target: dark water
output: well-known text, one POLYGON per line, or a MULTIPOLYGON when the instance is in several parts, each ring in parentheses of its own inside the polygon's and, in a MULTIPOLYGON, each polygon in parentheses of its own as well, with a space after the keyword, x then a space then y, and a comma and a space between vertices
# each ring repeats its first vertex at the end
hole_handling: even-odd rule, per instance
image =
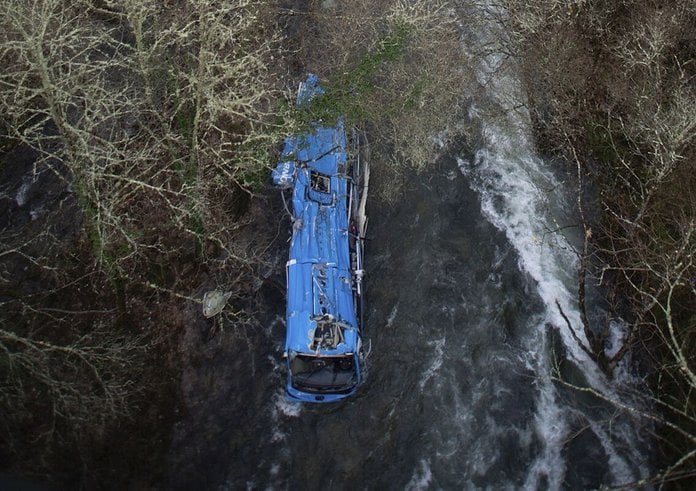
POLYGON ((424 180, 414 178, 393 210, 372 210, 368 289, 371 307, 366 324, 373 346, 367 382, 357 398, 334 409, 302 409, 298 417, 280 420, 283 440, 293 458, 278 454, 279 475, 276 484, 310 482, 316 485, 362 483, 370 487, 402 488, 433 477, 433 485, 458 488, 469 482, 495 482, 494 475, 518 482, 524 481, 525 466, 515 462, 521 452, 527 454, 539 444, 525 435, 534 404, 533 376, 519 359, 520 337, 528 318, 534 315, 535 301, 524 293, 525 286, 516 270, 515 257, 504 237, 481 217, 477 196, 467 188, 451 160, 424 180), (311 465, 303 466, 305 450, 312 449, 311 465))
MULTIPOLYGON (((264 332, 229 332, 206 345, 184 375, 184 388, 190 396, 189 411, 178 427, 172 449, 170 483, 173 488, 371 489, 556 488, 582 489, 616 481, 610 463, 616 457, 627 467, 614 446, 605 447, 588 425, 602 426, 602 411, 598 404, 555 389, 543 364, 555 352, 562 356, 562 342, 553 329, 539 330, 545 314, 537 283, 520 269, 520 256, 503 232, 491 224, 481 211, 481 198, 458 168, 454 156, 442 158, 436 169, 412 180, 394 206, 372 202, 368 251, 368 311, 365 334, 372 340, 367 379, 355 398, 333 405, 293 405, 282 398, 284 374, 279 363, 285 331, 281 320, 271 321, 264 332)), ((278 316, 282 313, 283 295, 277 292, 278 316)))

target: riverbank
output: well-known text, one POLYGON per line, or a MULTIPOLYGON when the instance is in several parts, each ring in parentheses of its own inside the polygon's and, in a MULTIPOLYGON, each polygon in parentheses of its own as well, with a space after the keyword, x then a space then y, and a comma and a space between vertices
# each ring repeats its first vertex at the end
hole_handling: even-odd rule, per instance
POLYGON ((643 412, 655 426, 658 448, 657 473, 645 482, 664 482, 679 489, 696 468, 693 447, 696 437, 694 418, 694 344, 689 341, 696 317, 696 290, 693 285, 696 269, 693 258, 696 216, 694 199, 696 146, 696 121, 693 110, 696 99, 693 83, 696 54, 690 27, 696 20, 696 12, 690 2, 674 2, 667 7, 646 2, 618 2, 611 6, 575 4, 566 9, 547 9, 547 2, 508 3, 511 23, 510 50, 519 57, 539 146, 549 154, 567 160, 575 170, 581 187, 589 185, 596 191, 592 197, 578 196, 586 244, 581 251, 580 304, 584 309, 584 286, 606 290, 610 318, 626 320, 622 344, 616 347, 616 324, 596 325, 584 318, 581 328, 586 333, 588 354, 611 376, 633 352, 646 358, 650 407, 632 408, 643 412))
POLYGON ((0 150, 2 166, 0 297, 4 308, 0 319, 0 460, 4 473, 35 479, 59 488, 148 488, 165 482, 174 424, 191 411, 182 386, 182 364, 206 356, 205 344, 220 341, 226 333, 257 327, 256 300, 269 281, 269 258, 279 231, 280 203, 269 200, 263 187, 270 155, 278 140, 264 104, 283 98, 278 74, 263 67, 281 53, 272 29, 279 15, 243 2, 224 5, 181 4, 174 10, 145 2, 47 2, 8 2, 4 7, 2 44, 9 68, 2 73, 0 150), (219 288, 233 293, 224 314, 206 322, 200 308, 204 292, 219 288), (220 45, 207 44, 202 25, 219 35, 220 45), (233 80, 226 77, 231 69, 238 69, 233 80), (241 63, 254 58, 258 66, 241 63), (204 57, 222 53, 215 61, 204 57))

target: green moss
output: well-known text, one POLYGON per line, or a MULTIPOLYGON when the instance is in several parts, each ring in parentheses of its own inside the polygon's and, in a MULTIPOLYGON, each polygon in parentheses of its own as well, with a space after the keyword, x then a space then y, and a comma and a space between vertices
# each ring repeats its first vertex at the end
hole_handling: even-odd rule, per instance
POLYGON ((195 108, 193 102, 188 100, 183 101, 175 101, 178 108, 174 115, 174 126, 178 133, 190 144, 193 137, 193 132, 195 112, 195 108))
POLYGON ((423 76, 418 79, 404 96, 402 105, 404 109, 410 110, 417 109, 420 102, 427 87, 435 81, 426 76, 423 76))
POLYGON ((244 187, 254 192, 260 191, 268 180, 268 169, 264 166, 256 166, 254 167, 250 167, 244 170, 242 174, 241 183, 244 187))
POLYGON ((377 89, 376 79, 382 70, 390 63, 398 61, 405 56, 413 30, 411 26, 404 24, 395 24, 376 45, 373 50, 363 55, 355 67, 329 80, 326 84, 326 93, 312 99, 311 104, 297 108, 295 116, 300 125, 308 125, 314 121, 323 121, 328 124, 334 124, 339 117, 345 117, 348 123, 355 124, 372 119, 376 119, 378 109, 370 104, 370 97, 377 89))
POLYGON ((189 217, 189 223, 190 229, 194 234, 194 248, 196 257, 201 257, 203 252, 203 237, 205 233, 205 229, 204 222, 202 216, 194 210, 191 213, 189 217))

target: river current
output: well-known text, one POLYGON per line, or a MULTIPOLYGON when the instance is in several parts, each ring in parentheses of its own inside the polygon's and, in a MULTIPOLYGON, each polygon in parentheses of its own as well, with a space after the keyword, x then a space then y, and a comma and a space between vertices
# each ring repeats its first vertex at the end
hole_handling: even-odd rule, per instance
MULTIPOLYGON (((188 413, 176 427, 170 458, 169 484, 172 488, 237 489, 583 489, 632 483, 650 474, 649 428, 610 404, 559 383, 557 377, 598 390, 627 405, 641 404, 622 395, 621 387, 633 384, 629 369, 610 382, 578 347, 556 305, 557 301, 575 329, 581 326, 577 303, 577 259, 572 250, 579 242, 573 180, 536 155, 521 87, 508 60, 494 52, 482 57, 476 70, 480 88, 472 97, 467 123, 479 129, 473 144, 458 142, 443 147, 433 166, 422 174, 413 173, 394 206, 371 201, 367 254, 367 312, 364 336, 372 341, 366 380, 356 396, 335 405, 301 405, 286 402, 283 395, 285 376, 281 361, 284 334, 282 293, 277 298, 278 311, 268 318, 263 332, 232 333, 182 374, 188 413)), ((464 35, 469 46, 490 45, 496 31, 482 28, 464 35)), ((598 305, 592 318, 606 316, 598 305)))

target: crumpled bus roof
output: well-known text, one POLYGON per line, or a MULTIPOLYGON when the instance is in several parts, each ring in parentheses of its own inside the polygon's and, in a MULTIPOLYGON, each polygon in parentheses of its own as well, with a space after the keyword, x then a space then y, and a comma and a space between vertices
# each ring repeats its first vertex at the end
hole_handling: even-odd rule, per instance
MULTIPOLYGON (((359 339, 358 326, 353 302, 352 279, 350 267, 348 201, 349 179, 347 173, 346 135, 343 121, 339 120, 333 128, 314 124, 313 129, 302 134, 286 138, 278 170, 285 164, 285 170, 292 168, 294 183, 292 203, 294 221, 287 270, 288 290, 286 352, 329 354, 355 353, 359 339), (311 347, 317 318, 332 318, 344 325, 343 340, 335 349, 314 351, 311 347)), ((299 91, 298 100, 302 104, 323 91, 314 77, 310 76, 299 91)))

